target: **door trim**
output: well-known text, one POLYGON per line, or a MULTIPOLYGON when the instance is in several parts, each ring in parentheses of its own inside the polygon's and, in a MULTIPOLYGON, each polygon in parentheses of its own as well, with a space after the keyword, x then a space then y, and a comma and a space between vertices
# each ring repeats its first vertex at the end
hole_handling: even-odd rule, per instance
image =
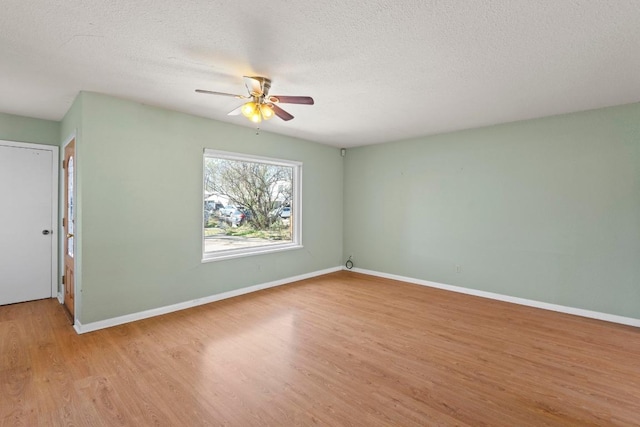
POLYGON ((51 298, 58 296, 58 270, 59 227, 58 229, 59 213, 58 209, 59 203, 59 146, 30 143, 4 140, 0 140, 0 145, 5 146, 21 148, 34 149, 45 151, 50 151, 52 155, 51 203, 51 220, 52 228, 51 251, 52 256, 51 263, 51 298))
MULTIPOLYGON (((74 284, 73 288, 74 294, 74 313, 72 321, 74 325, 78 321, 78 306, 80 305, 78 300, 79 278, 78 270, 79 270, 78 238, 73 238, 74 252, 74 284)), ((60 250, 59 265, 60 272, 65 272, 65 243, 64 228, 60 219, 59 223, 60 227, 59 246, 60 250)), ((77 171, 77 167, 74 167, 74 177, 73 198, 75 205, 74 210, 76 235, 80 234, 79 230, 78 213, 79 206, 77 196, 78 192, 77 171)), ((65 148, 73 141, 75 141, 75 149, 74 156, 77 161, 78 146, 76 132, 74 130, 64 141, 60 152, 64 153, 65 148)), ((59 292, 58 297, 60 304, 64 305, 65 297, 65 292, 64 285, 61 280, 62 273, 58 276, 59 282, 59 292)), ((61 172, 60 179, 60 197, 64 199, 65 191, 65 176, 61 172)), ((65 200, 60 200, 62 210, 65 206, 65 200)), ((61 167, 62 158, 58 163, 61 167)), ((60 217, 64 218, 64 212, 60 217)))

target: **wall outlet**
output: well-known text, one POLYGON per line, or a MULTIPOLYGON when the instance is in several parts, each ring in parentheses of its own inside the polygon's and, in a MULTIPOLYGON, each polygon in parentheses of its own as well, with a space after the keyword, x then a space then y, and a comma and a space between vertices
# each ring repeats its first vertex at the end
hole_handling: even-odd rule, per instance
POLYGON ((352 259, 352 255, 349 255, 349 256, 345 264, 345 267, 350 270, 354 267, 354 264, 352 259))

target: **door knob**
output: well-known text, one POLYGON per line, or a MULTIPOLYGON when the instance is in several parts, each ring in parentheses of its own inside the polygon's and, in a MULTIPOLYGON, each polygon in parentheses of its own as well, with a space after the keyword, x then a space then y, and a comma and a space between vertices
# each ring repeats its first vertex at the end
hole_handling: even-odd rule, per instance
POLYGON ((66 237, 69 238, 75 237, 74 236, 74 235, 70 233, 67 233, 66 237))
POLYGON ((48 235, 52 232, 49 230, 42 230, 42 234, 44 235, 48 235))

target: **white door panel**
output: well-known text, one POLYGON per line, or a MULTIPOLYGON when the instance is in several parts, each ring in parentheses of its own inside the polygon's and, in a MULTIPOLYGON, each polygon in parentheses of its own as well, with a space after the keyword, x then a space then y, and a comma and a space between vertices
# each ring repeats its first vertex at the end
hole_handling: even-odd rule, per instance
POLYGON ((54 153, 50 150, 4 145, 0 142, 0 305, 37 299, 52 297, 54 262, 52 254, 55 239, 53 217, 55 219, 53 187, 54 166, 58 159, 53 159, 54 153), (45 229, 48 234, 42 234, 45 229))

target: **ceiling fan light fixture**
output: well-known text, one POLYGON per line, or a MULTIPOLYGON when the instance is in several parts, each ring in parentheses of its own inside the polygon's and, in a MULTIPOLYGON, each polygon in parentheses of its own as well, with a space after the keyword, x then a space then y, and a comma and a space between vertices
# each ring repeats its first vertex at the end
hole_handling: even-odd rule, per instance
POLYGON ((274 112, 270 105, 266 104, 261 104, 259 108, 263 119, 265 120, 269 120, 270 119, 274 116, 274 112))
POLYGON ((256 77, 243 76, 248 95, 238 95, 230 93, 196 89, 197 93, 234 97, 240 99, 245 99, 249 101, 227 114, 233 116, 241 114, 254 123, 259 123, 264 120, 268 120, 275 116, 284 121, 292 120, 295 117, 279 106, 279 104, 292 104, 313 105, 314 101, 312 97, 306 96, 283 96, 279 95, 273 96, 269 95, 269 91, 271 86, 271 80, 265 77, 254 76, 256 77))
POLYGON ((241 109, 242 114, 246 117, 251 119, 253 115, 257 112, 257 105, 255 102, 251 101, 244 104, 241 109))
POLYGON ((262 120, 262 116, 260 111, 257 107, 254 112, 249 118, 252 122, 256 123, 260 123, 262 120))

